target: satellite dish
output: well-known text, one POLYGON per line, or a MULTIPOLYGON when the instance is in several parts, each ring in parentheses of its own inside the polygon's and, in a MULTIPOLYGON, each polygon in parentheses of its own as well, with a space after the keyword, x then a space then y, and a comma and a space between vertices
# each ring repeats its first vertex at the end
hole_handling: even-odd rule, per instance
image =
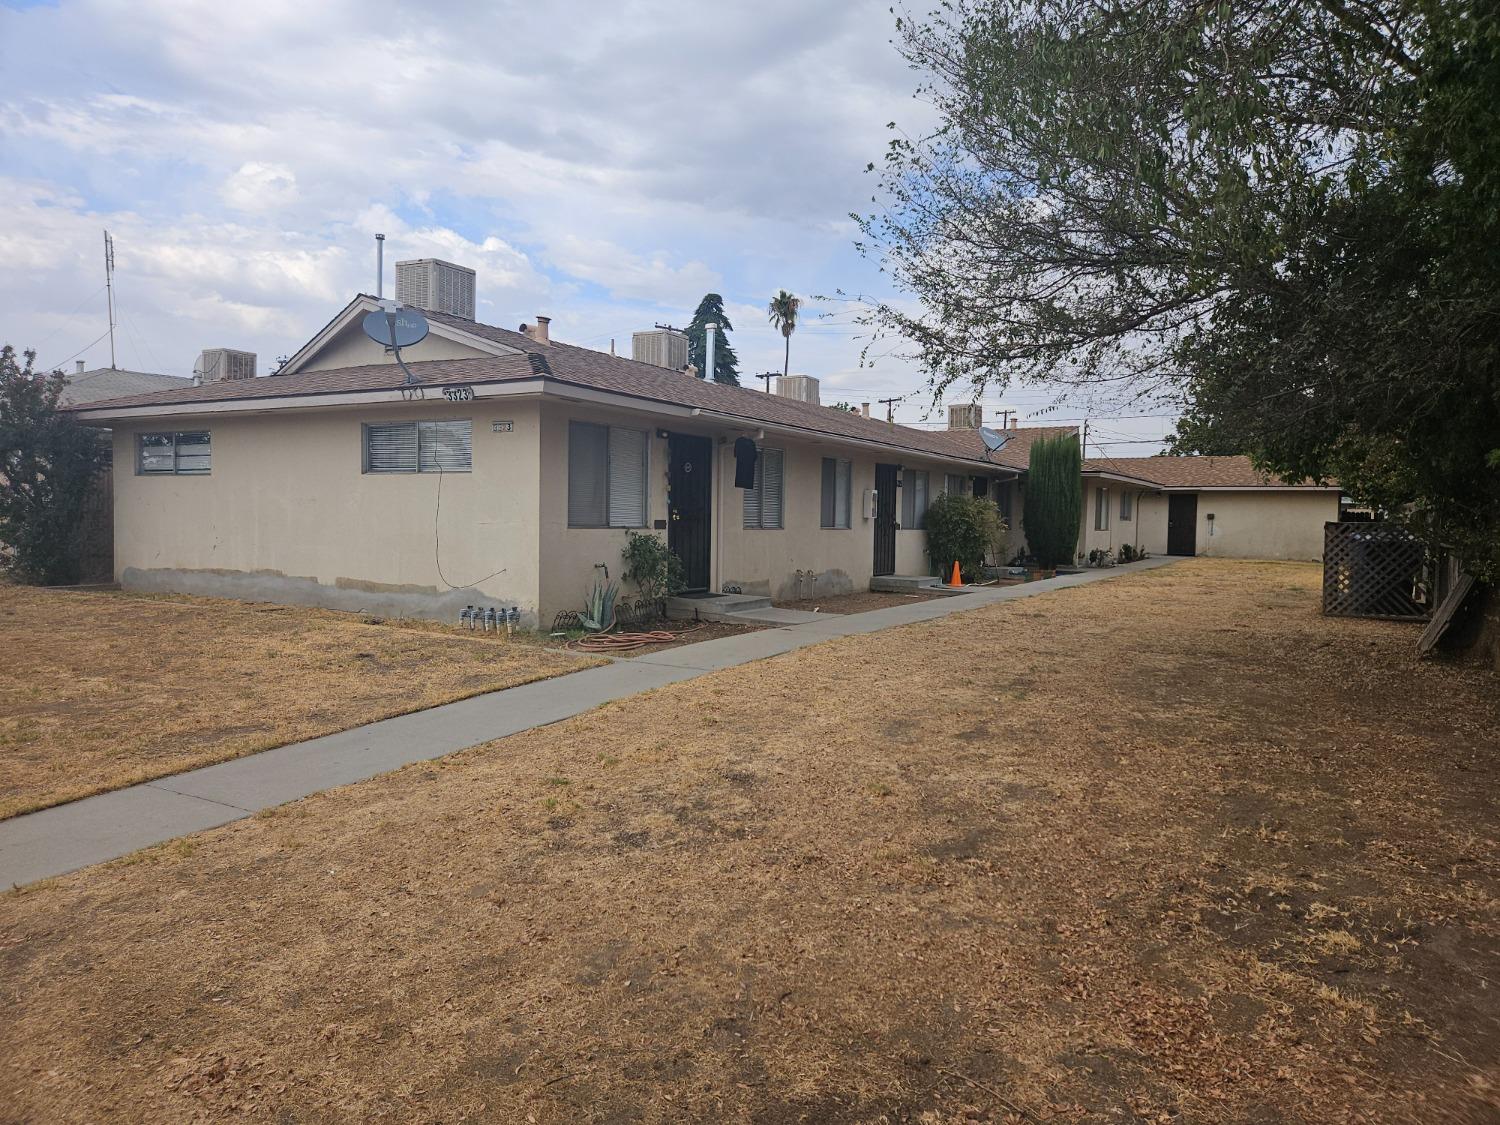
POLYGON ((981 427, 979 431, 982 440, 988 453, 993 453, 998 451, 1006 445, 1010 439, 1008 434, 996 431, 987 427, 981 427))
POLYGON ((429 323, 420 311, 408 307, 391 311, 378 310, 368 313, 363 320, 363 331, 372 339, 388 347, 408 347, 420 342, 429 334, 429 323))

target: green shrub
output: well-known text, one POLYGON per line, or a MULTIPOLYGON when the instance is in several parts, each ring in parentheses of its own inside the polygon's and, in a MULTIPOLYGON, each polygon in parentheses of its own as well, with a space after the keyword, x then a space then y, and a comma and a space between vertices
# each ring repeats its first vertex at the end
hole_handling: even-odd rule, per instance
POLYGON ((635 583, 643 600, 652 602, 675 594, 683 588, 685 582, 683 566, 680 559, 673 554, 662 539, 654 535, 629 531, 625 548, 621 551, 626 564, 623 579, 635 583))
POLYGON ((1028 547, 1040 567, 1051 568, 1074 563, 1083 507, 1080 446, 1077 434, 1039 438, 1031 447, 1023 521, 1028 547))
POLYGON ((929 557, 935 574, 946 578, 955 560, 959 563, 962 574, 967 579, 979 578, 986 555, 997 543, 1005 528, 995 504, 987 499, 971 496, 945 494, 936 498, 927 509, 925 524, 929 557))
POLYGON ((108 453, 97 430, 84 426, 57 406, 65 384, 60 372, 45 374, 34 370, 35 352, 25 352, 23 363, 8 344, 0 350, 0 544, 6 570, 22 582, 51 585, 76 583, 81 575, 78 547, 80 526, 89 490, 108 453))

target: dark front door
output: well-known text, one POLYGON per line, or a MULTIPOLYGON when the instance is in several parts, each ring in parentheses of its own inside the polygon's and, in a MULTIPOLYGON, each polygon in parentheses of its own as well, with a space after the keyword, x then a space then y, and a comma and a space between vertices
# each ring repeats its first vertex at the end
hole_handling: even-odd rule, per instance
POLYGON ((874 526, 874 563, 873 572, 875 576, 895 574, 897 515, 897 486, 899 465, 877 463, 875 475, 876 503, 874 526))
POLYGON ((1169 503, 1167 541, 1167 551, 1168 555, 1192 556, 1196 554, 1197 507, 1197 494, 1169 494, 1169 503))
POLYGON ((709 437, 674 433, 669 436, 669 492, 668 547, 684 564, 685 592, 704 591, 710 587, 711 499, 713 443, 709 437))

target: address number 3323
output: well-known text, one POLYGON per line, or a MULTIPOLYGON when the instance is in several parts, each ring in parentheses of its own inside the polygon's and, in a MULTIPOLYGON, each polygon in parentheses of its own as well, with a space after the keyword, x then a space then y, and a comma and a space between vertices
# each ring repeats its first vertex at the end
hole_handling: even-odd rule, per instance
POLYGON ((472 386, 465 386, 444 387, 441 392, 447 400, 456 402, 472 400, 475 396, 472 386))

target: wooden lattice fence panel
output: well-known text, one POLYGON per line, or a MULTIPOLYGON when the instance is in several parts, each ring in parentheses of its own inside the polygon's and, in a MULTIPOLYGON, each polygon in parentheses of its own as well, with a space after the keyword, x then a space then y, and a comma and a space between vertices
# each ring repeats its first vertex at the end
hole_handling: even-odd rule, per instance
POLYGON ((1422 620, 1431 614, 1427 550, 1422 541, 1398 524, 1378 522, 1330 522, 1325 524, 1323 611, 1327 615, 1422 620))

